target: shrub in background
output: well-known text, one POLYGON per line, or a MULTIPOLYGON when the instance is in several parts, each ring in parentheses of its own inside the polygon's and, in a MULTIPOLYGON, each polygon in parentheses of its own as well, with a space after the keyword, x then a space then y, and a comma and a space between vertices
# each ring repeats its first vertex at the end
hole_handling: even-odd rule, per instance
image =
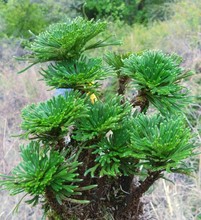
POLYGON ((136 16, 137 6, 136 8, 137 5, 135 0, 131 1, 122 0, 118 0, 112 1, 108 0, 98 1, 99 2, 92 0, 86 0, 86 4, 84 7, 84 12, 87 16, 90 19, 94 18, 97 19, 104 18, 108 18, 112 20, 121 20, 129 24, 132 24, 134 20, 135 14, 136 16))
POLYGON ((118 55, 120 54, 108 53, 105 57, 105 63, 99 58, 88 57, 87 50, 119 43, 106 40, 96 40, 97 36, 106 30, 106 23, 89 21, 78 18, 74 20, 50 26, 46 31, 39 34, 29 48, 31 53, 25 58, 33 64, 48 62, 48 67, 40 72, 47 85, 53 88, 69 88, 73 91, 68 92, 63 96, 58 96, 44 102, 30 105, 22 110, 22 137, 30 140, 27 146, 21 146, 22 162, 12 171, 11 175, 2 175, 1 185, 13 195, 21 193, 28 194, 33 197, 27 202, 33 205, 42 203, 46 215, 51 219, 114 219, 118 220, 127 219, 140 219, 142 215, 142 195, 160 178, 165 178, 166 172, 188 174, 190 173, 190 167, 185 163, 185 159, 193 155, 194 144, 190 130, 187 126, 182 108, 189 102, 187 91, 180 83, 185 77, 191 76, 191 72, 186 72, 180 67, 181 59, 174 54, 165 54, 160 51, 146 51, 139 53, 118 55), (113 75, 118 80, 118 88, 115 95, 105 93, 101 89, 101 80, 113 75), (130 97, 125 96, 128 88, 135 89, 135 93, 130 97), (150 107, 156 110, 153 114, 148 111, 150 107))
POLYGON ((10 0, 6 2, 2 0, 0 0, 0 16, 2 24, 1 29, 2 33, 3 33, 1 37, 7 36, 10 37, 16 37, 29 38, 32 36, 29 32, 29 30, 35 34, 39 34, 46 26, 59 21, 63 20, 67 17, 72 17, 74 13, 70 9, 70 5, 69 1, 65 1, 61 0, 56 2, 51 0, 44 1, 40 1, 34 0, 36 1, 26 0, 10 0))
POLYGON ((157 20, 160 21, 166 20, 171 15, 171 11, 169 9, 169 5, 175 1, 173 0, 141 0, 137 1, 137 13, 135 17, 135 22, 138 23, 146 24, 157 20))
POLYGON ((44 6, 45 16, 46 21, 47 19, 48 24, 56 23, 57 22, 64 21, 68 18, 71 18, 76 17, 76 12, 74 9, 73 11, 71 6, 72 2, 80 2, 77 0, 57 0, 56 2, 53 0, 41 0, 43 1, 38 1, 38 4, 42 4, 44 6))
POLYGON ((139 24, 134 24, 131 28, 127 30, 127 37, 125 38, 124 51, 138 51, 148 49, 159 49, 169 53, 173 51, 177 53, 184 58, 184 60, 189 68, 194 68, 194 63, 199 59, 199 55, 200 41, 199 32, 201 25, 200 20, 201 6, 201 2, 198 0, 187 0, 183 1, 179 1, 173 4, 169 4, 169 10, 172 14, 170 18, 164 21, 158 21, 151 23, 146 26, 139 24))
POLYGON ((166 4, 173 1, 169 0, 163 0, 159 1, 151 0, 145 0, 122 1, 118 0, 112 1, 108 0, 100 1, 88 0, 85 2, 81 1, 59 0, 56 4, 53 0, 42 1, 18 0, 20 1, 13 0, 5 1, 1 0, 0 2, 1 12, 0 10, 1 26, 1 37, 7 36, 10 37, 20 37, 27 38, 31 37, 29 30, 35 34, 37 34, 43 30, 45 26, 56 22, 63 21, 68 17, 74 17, 80 12, 83 16, 87 16, 89 19, 93 18, 97 19, 101 18, 105 18, 116 22, 120 21, 122 27, 122 22, 127 24, 140 23, 147 24, 147 22, 155 20, 163 20, 169 12, 171 10, 167 10, 166 4))
POLYGON ((40 4, 31 2, 30 0, 10 0, 6 3, 2 1, 1 0, 1 4, 0 17, 4 24, 4 27, 2 31, 3 31, 5 35, 9 36, 18 37, 29 37, 32 35, 27 31, 30 30, 34 33, 37 34, 43 30, 43 29, 47 24, 47 22, 45 18, 44 10, 44 6, 40 4))
POLYGON ((98 1, 92 0, 86 0, 82 10, 78 7, 78 11, 82 11, 89 19, 96 18, 94 19, 106 18, 114 21, 115 20, 120 20, 131 25, 131 24, 136 23, 141 23, 146 24, 151 21, 156 20, 163 20, 169 16, 169 10, 167 10, 167 7, 169 3, 173 2, 173 0, 133 0, 129 1, 125 0, 117 0, 113 1, 109 0, 98 1))

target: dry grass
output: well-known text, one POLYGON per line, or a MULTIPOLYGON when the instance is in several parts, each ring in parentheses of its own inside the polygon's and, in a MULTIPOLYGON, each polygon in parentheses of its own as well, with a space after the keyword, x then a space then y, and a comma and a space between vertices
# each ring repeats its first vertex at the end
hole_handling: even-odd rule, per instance
MULTIPOLYGON (((52 92, 48 92, 43 82, 38 82, 39 75, 37 73, 37 68, 33 68, 24 73, 18 76, 17 72, 26 67, 28 64, 16 62, 13 56, 19 55, 22 51, 19 47, 19 42, 15 42, 9 45, 10 41, 5 41, 1 43, 0 54, 1 58, 0 65, 0 135, 0 173, 8 174, 14 166, 18 164, 20 160, 19 150, 19 146, 22 141, 17 138, 13 138, 12 135, 19 134, 20 130, 19 123, 20 125, 20 112, 23 107, 30 103, 45 100, 50 97, 52 92)), ((8 195, 8 192, 0 192, 1 197, 0 212, 0 219, 5 220, 31 220, 40 219, 39 216, 41 216, 41 212, 39 208, 35 209, 29 206, 24 204, 20 206, 19 213, 15 215, 12 214, 12 210, 19 201, 22 195, 12 197, 8 195)))
POLYGON ((201 188, 200 183, 198 179, 184 178, 183 176, 175 175, 168 176, 174 181, 174 184, 168 182, 164 180, 160 180, 155 186, 155 190, 144 198, 147 202, 146 207, 146 220, 150 219, 163 220, 197 220, 201 218, 201 209, 200 205, 201 201, 201 188))

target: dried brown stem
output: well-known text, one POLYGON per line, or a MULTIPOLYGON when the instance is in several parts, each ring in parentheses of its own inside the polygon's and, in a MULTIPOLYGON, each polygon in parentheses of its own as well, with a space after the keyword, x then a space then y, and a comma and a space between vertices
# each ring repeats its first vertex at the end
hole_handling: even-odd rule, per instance
POLYGON ((147 98, 146 93, 144 90, 139 90, 137 95, 131 100, 131 103, 133 107, 139 106, 140 108, 140 112, 143 112, 147 110, 149 106, 149 102, 147 98))
POLYGON ((119 79, 119 83, 118 94, 120 95, 124 95, 125 93, 126 86, 130 80, 131 79, 127 76, 120 76, 119 79))

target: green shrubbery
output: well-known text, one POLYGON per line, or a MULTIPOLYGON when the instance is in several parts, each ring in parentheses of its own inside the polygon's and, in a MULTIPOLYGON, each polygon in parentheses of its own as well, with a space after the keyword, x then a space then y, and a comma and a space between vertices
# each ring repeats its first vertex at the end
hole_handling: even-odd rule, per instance
POLYGON ((100 19, 106 18, 110 20, 120 20, 126 23, 130 24, 137 23, 141 23, 146 24, 151 21, 156 20, 163 20, 168 17, 169 13, 169 12, 166 8, 167 4, 173 1, 171 0, 134 0, 130 1, 124 0, 117 0, 113 1, 109 0, 98 1, 92 0, 86 0, 86 5, 83 6, 83 10, 86 15, 89 19, 93 18, 98 19, 102 18, 100 19))
POLYGON ((66 3, 62 1, 55 2, 51 0, 46 1, 42 1, 20 0, 10 0, 7 2, 0 0, 0 5, 1 11, 0 9, 1 29, 2 35, 1 33, 0 37, 8 36, 9 37, 17 37, 28 38, 32 36, 29 32, 29 29, 32 33, 36 34, 40 33, 46 27, 50 24, 56 22, 63 20, 67 17, 72 16, 72 12, 70 12, 70 7, 68 1, 66 5, 66 3))
POLYGON ((44 5, 39 4, 37 3, 33 3, 29 0, 9 0, 7 4, 1 1, 0 6, 1 8, 0 13, 0 17, 3 24, 2 31, 4 35, 11 37, 30 37, 31 35, 29 32, 30 29, 33 33, 37 34, 43 30, 43 29, 47 24, 47 22, 45 18, 45 10, 44 5))
POLYGON ((118 0, 113 1, 109 0, 97 1, 99 2, 92 0, 86 0, 86 5, 84 5, 84 11, 86 15, 89 19, 95 18, 96 19, 101 19, 106 18, 114 21, 115 20, 121 20, 126 22, 130 24, 132 24, 134 20, 134 18, 136 14, 137 9, 135 0, 132 1, 118 0))
POLYGON ((35 34, 37 34, 43 30, 46 26, 52 23, 61 21, 68 17, 73 17, 77 13, 81 14, 89 19, 93 18, 98 19, 106 19, 112 21, 122 21, 123 23, 132 24, 138 22, 145 24, 152 20, 163 20, 166 16, 165 3, 170 1, 168 0, 162 0, 158 1, 152 0, 138 0, 128 1, 114 0, 116 1, 106 0, 101 1, 87 0, 84 2, 78 1, 78 3, 75 0, 74 2, 61 0, 56 3, 51 0, 45 1, 17 0, 13 0, 5 1, 1 0, 0 3, 1 11, 0 9, 1 27, 1 31, 2 33, 0 37, 6 36, 11 37, 21 37, 26 38, 31 37, 29 30, 35 34), (78 4, 80 6, 74 6, 78 4))

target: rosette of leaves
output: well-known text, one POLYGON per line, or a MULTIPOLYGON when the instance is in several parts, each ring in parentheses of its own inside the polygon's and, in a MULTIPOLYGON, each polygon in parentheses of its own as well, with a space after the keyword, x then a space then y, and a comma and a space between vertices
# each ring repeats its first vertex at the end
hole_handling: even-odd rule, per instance
POLYGON ((24 132, 22 136, 32 138, 36 138, 40 140, 46 141, 54 141, 58 140, 67 133, 69 126, 73 126, 76 120, 82 117, 86 117, 87 113, 87 106, 84 104, 85 100, 80 93, 75 91, 72 91, 64 96, 57 96, 45 102, 37 104, 33 104, 29 105, 23 109, 21 114, 22 120, 21 128, 22 128, 24 132))
POLYGON ((89 106, 89 110, 88 115, 91 117, 82 117, 82 119, 77 121, 76 127, 80 128, 76 131, 76 132, 74 136, 75 139, 81 141, 85 141, 95 139, 99 139, 104 136, 108 132, 119 129, 122 125, 123 120, 127 117, 131 115, 131 106, 129 103, 121 104, 121 98, 120 96, 116 96, 111 99, 106 99, 105 102, 99 101, 99 100, 89 106))
POLYGON ((134 54, 124 61, 125 66, 124 66, 123 70, 127 74, 133 79, 133 83, 140 93, 142 97, 137 97, 142 99, 146 99, 154 105, 162 114, 173 113, 181 110, 182 107, 187 103, 188 103, 187 92, 185 88, 179 84, 181 80, 193 74, 191 72, 187 72, 183 73, 183 70, 180 66, 181 62, 181 58, 175 55, 176 54, 170 55, 165 54, 160 51, 146 51, 139 55, 134 54))
MULTIPOLYGON (((170 118, 165 118, 159 115, 154 115, 150 117, 142 114, 133 120, 133 124, 131 128, 131 148, 133 157, 139 159, 140 161, 138 165, 140 166, 142 165, 146 170, 151 171, 159 171, 178 172, 185 173, 189 171, 185 164, 183 160, 193 155, 194 144, 191 138, 191 134, 190 129, 186 127, 186 124, 183 117, 178 115, 170 118)), ((131 155, 131 152, 128 153, 131 155)))
POLYGON ((86 57, 82 56, 81 56, 79 60, 75 60, 70 62, 59 62, 53 65, 53 64, 49 65, 47 70, 42 70, 41 74, 48 85, 54 88, 70 88, 84 92, 87 92, 94 93, 95 91, 100 85, 97 81, 98 80, 102 80, 106 73, 106 71, 104 71, 102 67, 102 63, 101 59, 87 59, 86 57))
POLYGON ((50 25, 47 30, 39 34, 35 39, 28 49, 32 52, 27 58, 33 63, 43 62, 50 61, 60 61, 73 59, 77 59, 83 52, 87 50, 105 46, 119 44, 118 42, 109 42, 108 38, 94 42, 88 43, 88 42, 106 29, 106 23, 98 21, 96 23, 92 20, 88 21, 80 17, 73 20, 69 20, 65 23, 59 23, 50 25))
MULTIPOLYGON (((45 192, 50 191, 53 195, 58 203, 62 204, 62 200, 67 200, 71 202, 84 203, 89 203, 85 200, 81 200, 73 199, 72 195, 73 196, 82 194, 80 193, 78 183, 83 180, 78 178, 78 174, 76 172, 80 164, 71 157, 67 161, 65 158, 65 153, 60 152, 51 150, 49 148, 40 146, 39 142, 30 142, 26 147, 21 145, 21 152, 22 160, 18 166, 13 169, 11 176, 2 175, 5 179, 0 182, 4 189, 9 190, 11 195, 15 195, 21 193, 26 193, 34 197, 32 199, 27 201, 28 203, 37 204, 40 198, 45 197, 45 192)), ((91 186, 85 187, 80 188, 80 190, 86 190, 95 187, 95 185, 91 186)))
POLYGON ((135 161, 132 156, 129 156, 130 148, 129 149, 130 143, 130 125, 127 120, 122 126, 121 129, 120 129, 113 131, 111 135, 107 137, 102 138, 101 141, 87 148, 92 149, 92 154, 96 155, 95 156, 95 160, 94 160, 96 165, 88 169, 85 173, 86 176, 89 172, 93 178, 94 174, 98 172, 98 175, 101 176, 107 175, 108 176, 113 176, 117 177, 117 176, 133 174, 136 172, 136 166, 135 161))
POLYGON ((122 68, 124 67, 124 60, 128 58, 130 55, 130 53, 121 54, 113 53, 115 52, 110 52, 105 55, 105 60, 108 65, 113 68, 113 69, 117 74, 118 76, 122 75, 126 75, 122 72, 122 68))

